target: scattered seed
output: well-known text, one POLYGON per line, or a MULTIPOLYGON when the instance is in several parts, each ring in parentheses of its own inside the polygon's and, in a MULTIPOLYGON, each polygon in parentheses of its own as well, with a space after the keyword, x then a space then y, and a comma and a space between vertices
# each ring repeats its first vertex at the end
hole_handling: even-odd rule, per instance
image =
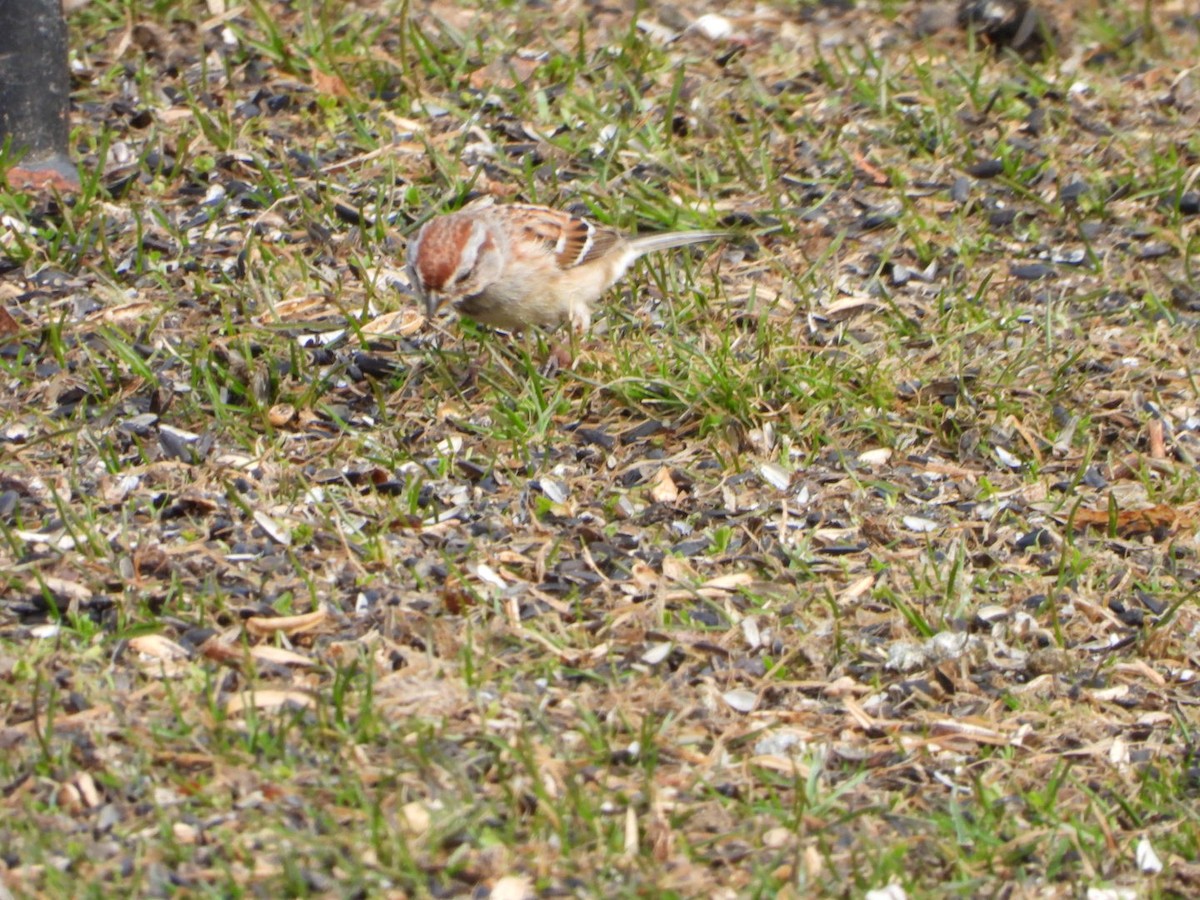
POLYGON ((907 530, 919 533, 932 533, 940 530, 943 526, 938 522, 928 519, 909 515, 902 518, 903 525, 907 530))
POLYGON ((1003 173, 1004 169, 1004 164, 1002 160, 998 159, 990 159, 969 165, 965 169, 966 173, 972 177, 979 179, 989 179, 994 178, 1003 173))
POLYGON ((753 691, 745 689, 733 689, 722 694, 722 699, 733 709, 739 712, 748 713, 754 710, 758 704, 758 695, 753 691))
POLYGON ((1034 263, 1030 264, 1018 264, 1010 266, 1010 271, 1013 276, 1022 280, 1031 280, 1050 279, 1056 277, 1056 273, 1053 267, 1039 263, 1034 263))

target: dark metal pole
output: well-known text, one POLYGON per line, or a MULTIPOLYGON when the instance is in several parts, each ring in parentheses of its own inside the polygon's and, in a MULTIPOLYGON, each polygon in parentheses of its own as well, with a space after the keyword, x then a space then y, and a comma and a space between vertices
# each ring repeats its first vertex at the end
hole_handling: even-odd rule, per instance
POLYGON ((67 29, 60 0, 0 0, 0 142, 9 143, 17 162, 6 174, 11 187, 53 187, 63 190, 78 189, 78 173, 69 156, 69 77, 67 66, 67 29))

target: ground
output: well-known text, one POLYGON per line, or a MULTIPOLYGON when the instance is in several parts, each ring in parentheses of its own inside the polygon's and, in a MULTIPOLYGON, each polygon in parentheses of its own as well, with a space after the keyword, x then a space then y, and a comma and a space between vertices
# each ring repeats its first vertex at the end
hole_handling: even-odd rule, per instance
POLYGON ((772 2, 744 4, 322 2, 96 0, 71 14, 74 146, 84 185, 76 197, 3 193, 0 292, 0 884, 15 896, 1143 897, 1195 895, 1200 881, 1197 759, 1200 389, 1195 376, 1200 293, 1194 262, 1200 213, 1200 22, 1187 2, 1049 2, 1019 37, 935 2, 772 2), (564 206, 629 231, 725 228, 729 238, 648 258, 608 295, 589 334, 504 335, 449 316, 426 322, 404 274, 404 245, 424 220, 478 196, 564 206))

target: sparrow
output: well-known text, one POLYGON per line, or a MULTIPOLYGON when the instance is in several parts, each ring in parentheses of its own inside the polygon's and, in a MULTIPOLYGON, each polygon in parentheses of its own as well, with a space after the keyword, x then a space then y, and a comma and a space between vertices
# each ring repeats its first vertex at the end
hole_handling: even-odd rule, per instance
POLYGON ((565 321, 581 333, 589 327, 595 302, 645 253, 718 239, 727 233, 719 231, 696 231, 630 236, 575 215, 540 205, 475 205, 430 219, 409 244, 407 266, 409 279, 429 318, 446 302, 474 320, 504 331, 519 332, 533 327, 556 328, 565 321))

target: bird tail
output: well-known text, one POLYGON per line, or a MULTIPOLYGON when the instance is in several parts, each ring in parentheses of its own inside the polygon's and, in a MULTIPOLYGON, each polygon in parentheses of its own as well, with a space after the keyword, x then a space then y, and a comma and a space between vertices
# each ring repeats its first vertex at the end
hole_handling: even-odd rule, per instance
POLYGON ((638 256, 648 253, 687 245, 709 241, 728 236, 729 232, 721 231, 687 231, 644 235, 633 237, 629 240, 629 244, 638 256))

